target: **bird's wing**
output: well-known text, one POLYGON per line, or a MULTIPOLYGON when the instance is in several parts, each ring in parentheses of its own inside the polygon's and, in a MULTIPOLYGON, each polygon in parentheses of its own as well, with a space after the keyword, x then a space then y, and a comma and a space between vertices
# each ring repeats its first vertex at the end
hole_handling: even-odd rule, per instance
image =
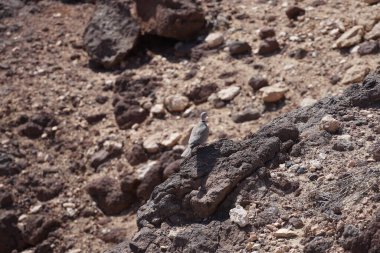
POLYGON ((194 147, 199 145, 205 142, 207 139, 209 131, 207 124, 203 123, 205 122, 201 122, 198 124, 193 128, 188 142, 190 147, 194 147))

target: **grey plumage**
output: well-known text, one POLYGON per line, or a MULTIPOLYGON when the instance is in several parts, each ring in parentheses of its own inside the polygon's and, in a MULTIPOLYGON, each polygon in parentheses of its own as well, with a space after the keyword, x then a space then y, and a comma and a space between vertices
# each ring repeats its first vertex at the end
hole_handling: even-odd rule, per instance
POLYGON ((208 137, 209 131, 206 120, 207 116, 207 112, 202 112, 200 116, 201 120, 192 130, 190 136, 188 143, 188 145, 185 150, 182 154, 181 157, 189 157, 193 148, 206 142, 208 137))

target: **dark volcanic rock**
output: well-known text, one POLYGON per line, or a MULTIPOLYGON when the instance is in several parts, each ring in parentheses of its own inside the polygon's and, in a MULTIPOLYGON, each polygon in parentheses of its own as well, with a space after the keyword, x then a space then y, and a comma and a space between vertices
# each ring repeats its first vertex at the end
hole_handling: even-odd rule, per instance
POLYGON ((125 210, 131 205, 132 197, 124 195, 121 189, 120 184, 118 181, 109 177, 101 177, 90 182, 87 186, 87 191, 92 198, 96 203, 98 207, 102 210, 104 214, 109 215, 116 215, 125 210))
POLYGON ((32 122, 28 122, 20 127, 20 134, 27 137, 31 139, 35 139, 41 136, 44 130, 45 129, 41 126, 37 124, 32 122))
POLYGON ((141 144, 134 144, 128 151, 126 155, 128 162, 133 166, 134 166, 147 161, 148 160, 148 156, 143 147, 141 144))
POLYGON ((0 192, 0 208, 8 208, 12 206, 13 204, 13 200, 14 202, 12 194, 9 192, 0 192))
POLYGON ((24 247, 25 246, 23 241, 22 234, 18 227, 17 226, 18 219, 16 215, 10 212, 0 212, 0 252, 5 253, 10 253, 17 249, 21 251, 24 247))
POLYGON ((17 14, 18 10, 22 8, 24 5, 24 3, 22 1, 18 0, 0 0, 0 20, 4 18, 8 18, 13 16, 17 14))
POLYGON ((115 118, 118 125, 121 129, 126 129, 131 128, 134 124, 138 123, 142 123, 149 115, 149 111, 141 107, 138 101, 141 97, 149 98, 153 103, 155 100, 155 88, 159 85, 158 78, 152 77, 142 77, 137 79, 133 79, 132 74, 126 73, 117 78, 115 85, 114 92, 116 93, 115 97, 113 101, 115 118))
POLYGON ((139 37, 140 29, 137 23, 131 15, 128 4, 122 1, 117 0, 113 0, 106 3, 98 3, 97 8, 83 35, 84 46, 89 56, 91 61, 106 68, 116 68, 126 56, 134 47, 139 37))
POLYGON ((301 16, 305 15, 305 11, 304 9, 297 6, 291 6, 286 10, 286 14, 289 19, 293 20, 297 20, 299 16, 301 16))
POLYGON ((234 56, 251 52, 252 49, 250 45, 246 42, 245 42, 236 41, 232 42, 228 45, 229 51, 232 56, 234 56))
POLYGON ((263 27, 265 28, 260 29, 259 33, 259 37, 262 39, 265 39, 270 37, 274 37, 275 35, 275 30, 273 28, 267 27, 263 27))
POLYGON ((95 124, 101 121, 105 118, 106 118, 106 113, 95 113, 97 114, 87 115, 84 117, 89 124, 95 124))
POLYGON ((255 77, 255 76, 251 78, 248 83, 252 88, 254 91, 258 91, 259 89, 263 87, 268 86, 268 80, 266 78, 260 77, 255 77))
POLYGON ((280 51, 280 46, 276 39, 277 38, 268 38, 260 42, 260 43, 258 51, 258 54, 263 55, 269 55, 277 52, 280 51))
POLYGON ((31 215, 26 218, 25 222, 25 226, 22 232, 24 238, 27 243, 34 246, 38 244, 44 240, 48 237, 49 233, 55 230, 59 227, 61 223, 58 219, 50 217, 51 216, 45 215, 31 215))
POLYGON ((376 41, 370 40, 372 41, 367 41, 360 44, 358 50, 358 54, 361 55, 375 54, 378 53, 380 48, 379 43, 380 42, 376 41))
POLYGON ((50 179, 43 178, 45 179, 39 180, 41 181, 39 186, 35 188, 36 195, 38 200, 41 201, 47 201, 56 197, 60 194, 64 187, 64 183, 59 179, 53 178, 48 178, 50 179))
POLYGON ((302 59, 306 57, 308 52, 307 50, 300 48, 298 49, 297 49, 288 53, 289 57, 297 59, 302 59))
POLYGON ((199 4, 191 0, 180 0, 176 1, 170 0, 135 0, 137 13, 141 21, 141 27, 144 32, 164 37, 180 40, 187 40, 196 38, 199 32, 202 31, 206 24, 205 16, 199 4))
MULTIPOLYGON (((299 138, 300 132, 309 131, 318 128, 321 119, 327 114, 336 116, 338 111, 344 113, 356 106, 365 107, 380 104, 380 68, 377 71, 367 76, 362 85, 353 85, 338 97, 328 97, 309 107, 302 108, 278 118, 255 133, 238 142, 223 139, 207 145, 197 147, 190 156, 181 163, 179 171, 154 188, 147 202, 139 209, 137 221, 139 231, 129 244, 124 244, 122 249, 126 252, 160 252, 160 246, 165 244, 167 252, 239 252, 246 244, 248 233, 229 220, 229 210, 239 204, 246 204, 254 202, 266 193, 262 188, 273 189, 278 195, 291 193, 298 189, 299 182, 287 179, 287 173, 271 177, 271 169, 286 161, 292 146, 297 145, 302 148, 304 144, 311 144, 321 139, 299 138)), ((380 213, 373 223, 360 233, 345 233, 345 237, 351 240, 346 248, 354 252, 379 252, 378 243, 380 213)), ((273 202, 272 206, 264 205, 256 208, 257 214, 253 226, 260 227, 276 222, 280 218, 288 221, 287 210, 273 202)), ((308 238, 305 248, 305 252, 327 252, 334 242, 333 239, 327 239, 320 237, 308 238)), ((159 178, 162 170, 156 168, 149 177, 159 178)), ((298 222, 292 220, 292 225, 301 226, 298 222)), ((330 139, 324 137, 322 142, 326 145, 325 141, 330 139)))
POLYGON ((245 122, 259 119, 261 115, 259 111, 255 109, 251 109, 249 108, 237 113, 236 113, 232 115, 232 120, 236 123, 241 123, 245 122))
POLYGON ((13 156, 4 152, 0 151, 0 176, 7 176, 17 174, 21 172, 23 170, 25 166, 20 164, 16 162, 13 156))
POLYGON ((187 97, 196 104, 199 104, 207 101, 208 97, 217 90, 218 86, 214 83, 210 83, 208 84, 202 85, 194 87, 190 92, 186 94, 187 97))

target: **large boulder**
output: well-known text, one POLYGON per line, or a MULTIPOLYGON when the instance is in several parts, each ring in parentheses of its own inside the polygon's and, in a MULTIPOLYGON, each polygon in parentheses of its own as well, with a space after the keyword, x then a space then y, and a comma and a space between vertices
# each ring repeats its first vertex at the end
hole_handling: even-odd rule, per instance
POLYGON ((147 33, 169 38, 180 40, 187 40, 195 38, 200 31, 205 27, 206 22, 204 14, 199 5, 193 0, 136 0, 136 6, 137 14, 141 21, 142 30, 147 33))
POLYGON ((131 15, 128 3, 118 0, 114 0, 107 3, 99 3, 93 16, 85 30, 83 38, 84 42, 84 46, 89 56, 91 62, 102 66, 106 68, 116 68, 126 56, 134 47, 139 37, 140 31, 139 25, 137 23, 131 15))

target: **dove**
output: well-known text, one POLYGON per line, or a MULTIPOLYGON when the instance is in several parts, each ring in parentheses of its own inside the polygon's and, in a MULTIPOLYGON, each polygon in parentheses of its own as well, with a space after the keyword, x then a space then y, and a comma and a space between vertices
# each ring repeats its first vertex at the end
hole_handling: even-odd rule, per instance
POLYGON ((188 145, 182 154, 181 157, 189 157, 193 148, 206 142, 209 134, 209 127, 208 129, 206 118, 207 120, 207 113, 203 111, 200 115, 200 117, 201 121, 192 129, 190 137, 188 143, 188 145))

